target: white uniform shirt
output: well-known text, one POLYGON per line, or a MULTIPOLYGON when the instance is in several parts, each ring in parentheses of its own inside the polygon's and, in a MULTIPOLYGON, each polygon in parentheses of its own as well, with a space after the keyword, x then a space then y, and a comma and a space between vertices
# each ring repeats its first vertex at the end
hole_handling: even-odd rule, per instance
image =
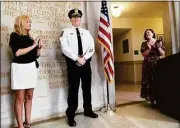
MULTIPOLYGON (((68 28, 64 29, 62 34, 60 38, 62 51, 63 54, 68 57, 75 61, 79 58, 78 53, 78 41, 77 36, 76 29, 73 25, 71 28, 68 28)), ((92 36, 88 30, 78 27, 80 33, 82 45, 83 51, 83 56, 86 60, 90 58, 93 54, 95 50, 94 45, 94 41, 92 36)))

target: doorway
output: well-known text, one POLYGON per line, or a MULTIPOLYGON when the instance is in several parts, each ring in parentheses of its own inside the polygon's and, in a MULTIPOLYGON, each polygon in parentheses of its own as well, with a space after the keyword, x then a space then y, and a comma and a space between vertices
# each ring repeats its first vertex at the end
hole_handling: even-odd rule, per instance
POLYGON ((136 103, 140 101, 142 101, 144 100, 139 97, 140 95, 140 83, 134 83, 134 75, 135 77, 134 71, 133 54, 131 53, 132 49, 132 29, 130 28, 114 28, 113 31, 114 53, 115 61, 114 65, 115 69, 115 81, 116 99, 116 105, 119 105, 132 103, 136 103))

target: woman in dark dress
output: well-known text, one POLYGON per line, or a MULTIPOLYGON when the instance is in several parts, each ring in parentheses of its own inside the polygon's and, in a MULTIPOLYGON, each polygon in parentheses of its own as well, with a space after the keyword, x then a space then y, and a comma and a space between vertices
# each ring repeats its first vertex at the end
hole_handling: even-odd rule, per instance
POLYGON ((161 58, 159 57, 165 54, 165 48, 163 42, 160 40, 156 40, 155 37, 155 32, 151 29, 146 29, 144 33, 144 38, 146 41, 142 43, 141 48, 141 52, 144 58, 142 70, 142 83, 141 94, 141 98, 145 98, 146 100, 150 101, 153 106, 154 104, 155 98, 153 92, 153 87, 152 82, 154 78, 155 80, 155 68, 157 61, 161 58))
POLYGON ((25 15, 21 15, 16 18, 14 25, 15 32, 12 32, 10 36, 10 40, 9 44, 12 51, 14 57, 11 64, 11 89, 14 90, 15 94, 14 112, 17 120, 18 128, 31 128, 31 113, 32 103, 33 93, 34 89, 37 84, 38 70, 37 71, 38 65, 38 63, 36 59, 40 56, 40 50, 42 46, 42 41, 38 38, 34 40, 30 35, 29 32, 31 28, 31 21, 29 17, 25 15), (25 121, 23 124, 23 104, 24 106, 25 117, 25 121))

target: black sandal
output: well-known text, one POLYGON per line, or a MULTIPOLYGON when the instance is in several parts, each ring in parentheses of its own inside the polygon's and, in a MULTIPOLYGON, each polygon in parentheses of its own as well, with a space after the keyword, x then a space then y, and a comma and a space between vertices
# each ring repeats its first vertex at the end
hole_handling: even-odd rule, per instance
POLYGON ((23 124, 24 128, 31 128, 31 124, 27 123, 24 122, 23 124))

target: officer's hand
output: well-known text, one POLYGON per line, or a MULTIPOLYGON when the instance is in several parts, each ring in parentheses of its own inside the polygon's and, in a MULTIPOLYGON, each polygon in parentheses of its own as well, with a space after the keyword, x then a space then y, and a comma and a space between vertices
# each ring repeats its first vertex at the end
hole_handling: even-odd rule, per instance
POLYGON ((83 66, 86 62, 85 58, 83 57, 81 57, 83 61, 83 65, 82 63, 83 66))
POLYGON ((78 58, 77 60, 79 64, 84 65, 86 61, 85 60, 82 56, 81 58, 78 58))

